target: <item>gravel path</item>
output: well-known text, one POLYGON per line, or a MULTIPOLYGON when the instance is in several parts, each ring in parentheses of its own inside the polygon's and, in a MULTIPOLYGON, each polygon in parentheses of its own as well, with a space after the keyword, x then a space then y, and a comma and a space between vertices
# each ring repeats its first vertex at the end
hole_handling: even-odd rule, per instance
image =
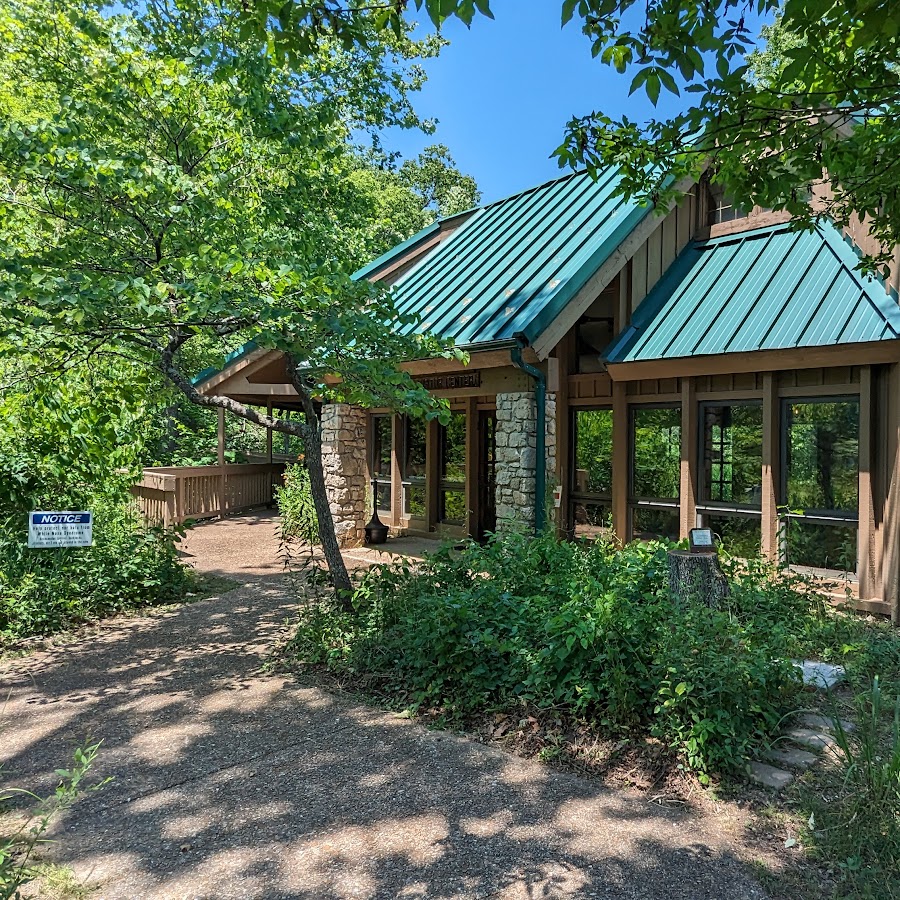
POLYGON ((243 585, 221 596, 160 615, 114 620, 69 643, 0 664, 2 707, 0 758, 6 782, 47 789, 76 745, 103 739, 95 774, 115 778, 104 790, 81 801, 67 817, 51 855, 96 887, 97 900, 152 898, 310 898, 502 898, 765 898, 765 894, 734 854, 741 835, 705 813, 661 808, 640 795, 614 791, 467 740, 424 729, 412 722, 260 670, 292 607, 276 560, 271 516, 200 525, 190 534, 184 548, 197 568, 238 579, 243 585))

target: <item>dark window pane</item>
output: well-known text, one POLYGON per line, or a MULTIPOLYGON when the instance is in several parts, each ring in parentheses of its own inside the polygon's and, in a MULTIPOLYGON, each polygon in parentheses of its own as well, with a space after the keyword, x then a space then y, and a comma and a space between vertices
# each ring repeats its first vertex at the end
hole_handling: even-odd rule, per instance
POLYGON ((391 468, 392 434, 391 418, 387 416, 374 416, 372 422, 373 433, 372 456, 372 474, 381 478, 390 478, 391 468))
POLYGON ((633 537, 637 540, 666 539, 674 541, 679 539, 680 531, 679 512, 675 510, 661 510, 642 508, 635 508, 633 511, 632 526, 633 537))
POLYGON ((606 504, 598 504, 583 502, 574 502, 573 507, 573 531, 575 537, 591 538, 612 535, 611 514, 611 508, 606 504))
POLYGON ((831 402, 804 402, 792 403, 787 406, 787 504, 791 511, 843 511, 856 514, 858 507, 858 444, 859 416, 858 401, 854 399, 831 402))
POLYGON ((409 516, 421 518, 425 517, 426 490, 424 486, 416 485, 409 485, 406 489, 406 511, 409 516))
POLYGON ((637 407, 633 410, 632 471, 633 496, 643 498, 678 499, 680 486, 681 414, 678 408, 653 409, 637 407))
POLYGON ((458 525, 460 526, 465 525, 466 515, 466 509, 465 494, 463 491, 451 490, 443 490, 440 495, 441 497, 441 510, 440 521, 444 524, 458 525))
POLYGON ((762 432, 762 404, 747 405, 707 405, 703 407, 704 443, 704 498, 759 509, 761 505, 762 432))
POLYGON ((407 418, 406 423, 406 432, 404 466, 404 477, 425 477, 426 471, 426 444, 427 424, 424 420, 407 418))
POLYGON ((391 511, 391 485, 390 481, 382 481, 377 479, 377 487, 378 509, 384 511, 391 511))
POLYGON ((718 539, 719 544, 732 555, 749 559, 760 555, 761 549, 761 521, 759 517, 737 516, 721 516, 709 515, 704 517, 704 523, 705 527, 711 528, 718 539))
POLYGON ((445 482, 465 482, 466 446, 466 413, 462 411, 451 412, 451 417, 448 425, 441 427, 441 468, 440 472, 441 480, 445 482))
POLYGON ((857 567, 857 528, 855 523, 851 526, 845 526, 810 522, 800 518, 789 518, 786 524, 786 542, 787 562, 791 565, 846 571, 855 571, 857 567))
POLYGON ((583 410, 576 412, 574 422, 575 465, 573 489, 576 494, 593 493, 607 496, 611 494, 612 473, 611 466, 612 442, 612 410, 583 410))

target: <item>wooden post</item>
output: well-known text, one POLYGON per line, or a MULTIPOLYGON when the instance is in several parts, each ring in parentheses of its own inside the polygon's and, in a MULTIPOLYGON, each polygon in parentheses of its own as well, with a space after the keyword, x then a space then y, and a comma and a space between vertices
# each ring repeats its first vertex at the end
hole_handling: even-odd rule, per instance
POLYGON ((883 531, 883 598, 891 611, 892 622, 900 626, 900 364, 890 365, 887 384, 886 447, 886 494, 883 531))
POLYGON ((872 372, 870 366, 863 366, 860 371, 859 467, 858 532, 858 556, 857 561, 860 599, 874 599, 878 597, 875 545, 875 509, 874 500, 873 409, 872 372))
POLYGON ((778 402, 774 372, 763 373, 762 440, 761 505, 762 555, 775 564, 780 560, 781 552, 779 545, 779 527, 777 501, 778 488, 780 428, 778 402))
MULTIPOLYGON (((266 435, 266 440, 267 462, 269 467, 268 478, 268 502, 271 506, 275 499, 275 481, 273 465, 273 433, 271 428, 267 426, 266 435)), ((270 419, 272 416, 273 408, 272 399, 267 397, 267 414, 270 419)))
POLYGON ((689 537, 690 530, 696 527, 698 427, 698 413, 694 378, 686 377, 681 379, 681 450, 680 473, 680 538, 685 539, 689 537))
POLYGON ((401 523, 403 496, 402 484, 401 455, 403 444, 403 417, 399 415, 393 415, 391 421, 392 434, 391 453, 391 518, 393 527, 399 527, 401 523))
POLYGON ((227 511, 226 490, 225 459, 225 412, 223 408, 219 408, 218 413, 218 465, 220 470, 219 475, 219 491, 220 495, 219 516, 224 517, 227 511))
POLYGON ((467 535, 471 537, 476 536, 480 513, 480 498, 479 485, 482 477, 481 468, 481 455, 479 451, 479 438, 477 397, 468 397, 466 401, 465 413, 466 417, 465 491, 467 513, 466 518, 466 527, 467 535))
POLYGON ((612 467, 612 508, 613 530, 620 541, 624 544, 630 540, 630 524, 628 520, 629 463, 629 421, 626 384, 622 382, 614 382, 612 386, 613 402, 612 467))
POLYGON ((558 532, 560 536, 571 536, 570 507, 571 472, 570 467, 572 452, 571 446, 572 436, 571 408, 569 402, 569 376, 573 373, 574 341, 574 330, 570 330, 557 348, 559 377, 559 382, 556 398, 556 480, 560 490, 560 506, 558 512, 558 532))

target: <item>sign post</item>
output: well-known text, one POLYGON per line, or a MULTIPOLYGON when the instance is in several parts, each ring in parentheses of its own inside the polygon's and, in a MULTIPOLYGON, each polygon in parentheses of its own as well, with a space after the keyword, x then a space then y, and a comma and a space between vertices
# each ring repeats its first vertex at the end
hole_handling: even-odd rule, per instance
POLYGON ((92 528, 93 524, 92 513, 87 511, 34 511, 29 513, 28 548, 90 547, 93 543, 92 528))

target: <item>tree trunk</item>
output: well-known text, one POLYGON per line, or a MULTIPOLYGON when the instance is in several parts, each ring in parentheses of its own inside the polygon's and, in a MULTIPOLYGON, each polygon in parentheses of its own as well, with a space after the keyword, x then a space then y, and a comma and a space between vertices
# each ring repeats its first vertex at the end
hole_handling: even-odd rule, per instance
POLYGON ((670 593, 675 601, 682 606, 692 602, 699 602, 712 609, 718 608, 729 592, 728 583, 720 568, 717 554, 711 553, 691 553, 681 550, 668 551, 668 568, 670 593))
POLYGON ((353 612, 351 600, 352 586, 340 549, 336 534, 326 488, 323 465, 320 432, 317 423, 306 423, 311 426, 304 440, 306 455, 306 463, 310 480, 310 489, 317 516, 320 543, 333 581, 337 596, 343 608, 348 612, 353 612))

